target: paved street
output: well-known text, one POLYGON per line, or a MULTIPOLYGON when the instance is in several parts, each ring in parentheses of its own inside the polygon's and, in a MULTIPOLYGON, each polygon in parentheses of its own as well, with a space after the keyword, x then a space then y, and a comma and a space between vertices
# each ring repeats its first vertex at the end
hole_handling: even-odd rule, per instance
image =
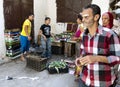
POLYGON ((74 82, 74 76, 70 74, 56 74, 52 75, 48 74, 47 70, 41 71, 43 72, 38 72, 28 68, 26 68, 26 62, 21 62, 20 60, 16 60, 18 61, 15 61, 1 65, 0 68, 0 87, 78 87, 78 83, 76 82, 74 82), (14 78, 13 79, 14 80, 8 80, 4 79, 7 77, 5 76, 10 76, 14 78), (34 80, 28 78, 30 78, 39 77, 39 79, 34 80), (29 77, 27 78, 21 79, 20 78, 20 77, 29 77), (19 78, 18 79, 14 79, 15 78, 19 78))
MULTIPOLYGON (((21 62, 18 58, 18 60, 3 64, 4 65, 0 65, 0 87, 78 87, 78 83, 73 80, 75 79, 74 76, 68 73, 66 74, 58 74, 50 75, 47 70, 41 71, 43 72, 38 72, 34 70, 30 69, 26 67, 26 62, 21 62), (7 75, 8 76, 13 77, 13 80, 6 80, 7 75)), ((59 57, 54 56, 56 57, 50 60, 51 61, 52 61, 56 59, 56 60, 60 60, 60 59, 64 57, 62 56, 57 56, 59 57)), ((118 87, 120 87, 120 85, 115 86, 118 87)), ((119 79, 120 81, 120 78, 119 79)))

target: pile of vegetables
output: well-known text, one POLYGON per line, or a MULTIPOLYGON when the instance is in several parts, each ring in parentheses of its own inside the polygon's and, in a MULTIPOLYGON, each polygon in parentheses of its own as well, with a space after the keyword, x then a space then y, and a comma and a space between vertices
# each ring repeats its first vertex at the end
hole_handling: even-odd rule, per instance
POLYGON ((60 69, 65 69, 67 65, 67 63, 62 61, 53 61, 55 62, 51 62, 48 66, 49 70, 51 68, 56 70, 57 72, 58 74, 60 69))

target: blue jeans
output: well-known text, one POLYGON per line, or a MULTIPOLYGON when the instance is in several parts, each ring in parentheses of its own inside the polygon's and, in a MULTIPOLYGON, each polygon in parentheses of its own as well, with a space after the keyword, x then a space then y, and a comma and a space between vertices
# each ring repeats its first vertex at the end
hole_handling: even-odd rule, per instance
POLYGON ((22 53, 30 51, 29 50, 30 44, 30 40, 29 42, 28 37, 24 36, 21 35, 20 38, 20 42, 21 48, 20 48, 22 53))
POLYGON ((46 42, 42 36, 41 38, 41 43, 43 51, 42 56, 43 57, 45 57, 50 58, 51 56, 51 39, 49 38, 47 38, 46 42))

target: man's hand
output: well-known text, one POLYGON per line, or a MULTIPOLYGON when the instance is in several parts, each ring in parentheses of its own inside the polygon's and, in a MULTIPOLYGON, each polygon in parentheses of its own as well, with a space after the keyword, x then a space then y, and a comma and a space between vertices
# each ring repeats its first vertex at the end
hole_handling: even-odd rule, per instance
POLYGON ((29 35, 28 38, 29 41, 32 39, 29 35))
POLYGON ((71 41, 75 41, 79 39, 80 38, 74 37, 73 38, 72 36, 71 41))
POLYGON ((93 63, 100 62, 104 63, 108 63, 108 59, 104 56, 96 56, 92 55, 89 55, 79 58, 76 59, 75 64, 77 65, 81 64, 82 65, 87 65, 93 63))
POLYGON ((97 60, 98 62, 97 57, 89 55, 88 56, 82 57, 77 58, 75 62, 76 66, 81 66, 86 65, 97 62, 97 60))
POLYGON ((80 60, 81 57, 77 58, 75 61, 75 65, 78 66, 82 66, 80 60))
POLYGON ((80 61, 81 65, 87 65, 93 63, 98 62, 98 60, 97 56, 87 55, 89 56, 87 56, 80 58, 80 61))
POLYGON ((43 37, 46 42, 47 40, 46 36, 45 35, 44 37, 43 37))

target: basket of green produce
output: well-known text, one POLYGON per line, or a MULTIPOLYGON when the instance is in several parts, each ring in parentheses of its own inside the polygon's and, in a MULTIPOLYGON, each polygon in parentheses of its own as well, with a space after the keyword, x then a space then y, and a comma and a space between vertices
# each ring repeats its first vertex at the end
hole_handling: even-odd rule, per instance
POLYGON ((62 61, 54 61, 48 64, 47 65, 47 69, 50 74, 59 73, 68 73, 69 69, 67 63, 66 63, 62 61))

